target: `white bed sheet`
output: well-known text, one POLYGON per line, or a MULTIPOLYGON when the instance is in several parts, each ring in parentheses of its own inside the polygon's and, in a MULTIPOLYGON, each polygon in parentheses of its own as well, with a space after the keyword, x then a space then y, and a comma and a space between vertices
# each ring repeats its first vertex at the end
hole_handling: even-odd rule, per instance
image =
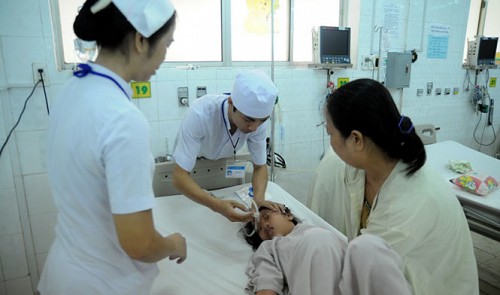
MULTIPOLYGON (((160 273, 154 283, 151 294, 155 295, 212 294, 245 294, 244 289, 247 283, 245 272, 248 262, 253 252, 250 247, 244 240, 238 232, 244 223, 235 223, 203 206, 196 203, 181 195, 157 198, 157 204, 153 211, 155 224, 158 230, 165 235, 179 231, 187 239, 187 260, 180 264, 165 259, 159 263, 160 273)), ((273 182, 269 182, 267 186, 266 199, 286 204, 294 214, 306 223, 315 224, 339 234, 347 241, 346 237, 273 182)), ((238 199, 235 192, 244 185, 241 185, 213 191, 218 197, 238 199)))
MULTIPOLYGON (((493 176, 496 180, 500 180, 500 160, 494 158, 453 141, 445 141, 433 144, 426 145, 427 159, 428 163, 433 166, 447 181, 460 175, 447 167, 450 160, 462 160, 470 162, 473 170, 479 173, 493 176)), ((470 202, 500 214, 500 188, 485 196, 479 196, 465 191, 450 182, 450 184, 457 197, 463 201, 470 202)))

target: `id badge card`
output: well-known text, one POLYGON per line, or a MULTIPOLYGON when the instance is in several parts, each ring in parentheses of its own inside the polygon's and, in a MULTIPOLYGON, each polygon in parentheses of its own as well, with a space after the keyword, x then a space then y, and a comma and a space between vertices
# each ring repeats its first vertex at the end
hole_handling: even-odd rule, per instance
POLYGON ((235 164, 231 165, 226 165, 225 177, 228 178, 244 178, 245 176, 245 170, 246 166, 244 165, 240 165, 235 164))

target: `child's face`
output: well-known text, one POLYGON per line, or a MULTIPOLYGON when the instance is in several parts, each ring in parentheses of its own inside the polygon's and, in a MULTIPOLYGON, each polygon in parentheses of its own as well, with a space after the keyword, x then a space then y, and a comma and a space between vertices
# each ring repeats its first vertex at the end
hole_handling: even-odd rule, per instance
POLYGON ((294 226, 293 221, 293 214, 283 214, 280 212, 276 212, 266 208, 260 210, 260 218, 258 226, 258 231, 259 237, 263 240, 270 240, 277 236, 285 236, 293 230, 294 226))

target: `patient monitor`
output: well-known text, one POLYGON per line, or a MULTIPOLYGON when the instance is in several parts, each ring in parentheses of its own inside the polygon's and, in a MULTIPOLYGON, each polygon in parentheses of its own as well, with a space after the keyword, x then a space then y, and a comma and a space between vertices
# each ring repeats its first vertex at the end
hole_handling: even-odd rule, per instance
POLYGON ((498 37, 493 37, 475 36, 477 37, 473 40, 468 41, 468 46, 467 61, 466 61, 469 66, 494 66, 495 64, 496 50, 498 41, 498 37))
POLYGON ((341 27, 321 26, 318 28, 313 28, 312 32, 313 44, 313 58, 315 63, 342 64, 351 64, 350 53, 350 27, 341 27))

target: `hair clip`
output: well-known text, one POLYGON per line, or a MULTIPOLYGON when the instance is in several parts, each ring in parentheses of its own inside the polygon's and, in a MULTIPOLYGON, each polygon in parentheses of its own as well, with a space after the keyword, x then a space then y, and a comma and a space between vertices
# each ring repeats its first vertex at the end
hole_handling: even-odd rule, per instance
POLYGON ((409 129, 405 131, 406 130, 403 130, 401 125, 405 117, 406 116, 402 115, 399 121, 398 126, 399 129, 401 133, 406 134, 412 133, 411 132, 414 128, 413 124, 412 123, 409 129))

